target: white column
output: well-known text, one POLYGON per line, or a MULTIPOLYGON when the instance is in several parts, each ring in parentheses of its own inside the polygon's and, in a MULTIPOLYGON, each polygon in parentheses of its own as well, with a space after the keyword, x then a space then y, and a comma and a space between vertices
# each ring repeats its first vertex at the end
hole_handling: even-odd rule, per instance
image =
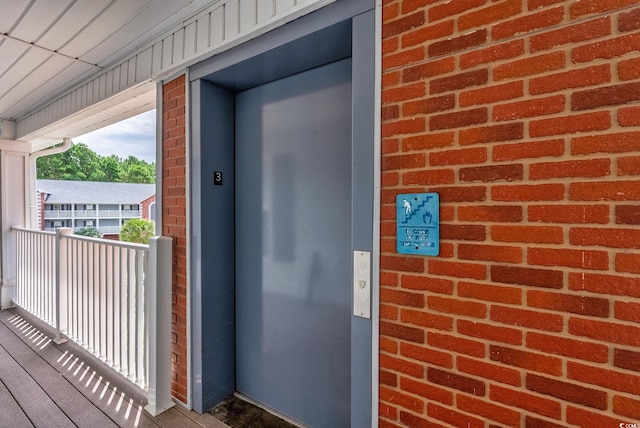
POLYGON ((147 330, 148 405, 144 408, 150 415, 155 416, 173 407, 174 403, 171 398, 171 298, 172 276, 172 239, 168 237, 152 237, 149 242, 149 257, 148 270, 145 283, 145 323, 147 330))
POLYGON ((30 144, 11 140, 0 140, 0 272, 0 308, 4 309, 12 306, 15 294, 16 280, 16 250, 15 233, 11 231, 11 226, 26 226, 29 189, 28 164, 29 160, 27 150, 30 150, 30 144))

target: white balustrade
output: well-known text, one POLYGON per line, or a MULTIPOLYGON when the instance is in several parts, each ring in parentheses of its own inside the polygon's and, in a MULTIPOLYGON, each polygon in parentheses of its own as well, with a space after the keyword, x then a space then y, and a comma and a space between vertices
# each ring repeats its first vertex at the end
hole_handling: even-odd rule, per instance
POLYGON ((98 217, 103 218, 119 218, 120 216, 120 212, 117 208, 116 210, 101 209, 99 210, 98 211, 98 217))
POLYGON ((16 256, 18 267, 16 274, 17 285, 15 303, 49 324, 54 325, 57 315, 57 306, 55 298, 56 290, 56 280, 58 269, 58 263, 56 249, 56 233, 43 231, 15 229, 17 248, 16 256))
POLYGON ((70 210, 44 210, 44 215, 45 219, 68 219, 72 218, 72 211, 70 210))
POLYGON ((141 211, 139 210, 123 210, 121 211, 121 215, 122 217, 131 218, 139 218, 141 215, 141 211))
POLYGON ((121 229, 121 226, 116 225, 112 225, 110 226, 100 226, 98 227, 98 231, 103 234, 119 234, 121 229))
POLYGON ((89 218, 93 219, 97 217, 97 211, 95 210, 75 210, 73 213, 75 218, 89 218))
POLYGON ((153 414, 161 413, 172 405, 170 393, 171 247, 171 238, 153 237, 151 246, 73 235, 70 228, 61 228, 53 232, 40 231, 14 227, 17 245, 17 279, 16 304, 56 328, 58 335, 55 341, 60 342, 68 338, 80 345, 149 393, 148 411, 153 414))

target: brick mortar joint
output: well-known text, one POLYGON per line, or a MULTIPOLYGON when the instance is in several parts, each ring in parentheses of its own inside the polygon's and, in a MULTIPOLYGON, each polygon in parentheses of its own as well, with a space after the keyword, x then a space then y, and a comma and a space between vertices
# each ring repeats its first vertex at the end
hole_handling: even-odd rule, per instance
MULTIPOLYGON (((621 14, 634 9, 638 9, 639 4, 626 6, 606 12, 586 16, 568 21, 564 21, 560 24, 519 34, 498 40, 491 40, 484 44, 470 48, 456 51, 446 55, 441 55, 433 57, 428 57, 424 60, 412 62, 408 64, 384 68, 382 74, 390 73, 403 70, 410 67, 425 65, 443 58, 457 57, 463 54, 482 50, 508 43, 517 40, 526 40, 532 36, 564 28, 609 16, 618 18, 621 14)), ((631 33, 620 33, 615 25, 617 19, 612 19, 612 33, 605 40, 614 39, 631 33)), ((407 48, 399 49, 384 56, 386 57, 401 54, 416 49, 419 45, 407 48)), ((477 28, 471 29, 463 34, 474 32, 485 28, 487 29, 497 22, 494 22, 477 28)), ((453 39, 459 33, 454 33, 448 37, 429 40, 429 42, 434 42, 453 39)), ((550 49, 534 53, 529 52, 528 46, 525 46, 525 54, 530 56, 552 51, 550 49)), ((527 16, 525 12, 532 12, 527 10, 519 15, 511 18, 515 18, 527 16)), ((411 29, 416 30, 434 23, 425 22, 423 26, 411 29)), ((400 37, 400 35, 394 35, 382 40, 383 41, 400 37)), ((467 69, 472 70, 478 66, 467 69)))

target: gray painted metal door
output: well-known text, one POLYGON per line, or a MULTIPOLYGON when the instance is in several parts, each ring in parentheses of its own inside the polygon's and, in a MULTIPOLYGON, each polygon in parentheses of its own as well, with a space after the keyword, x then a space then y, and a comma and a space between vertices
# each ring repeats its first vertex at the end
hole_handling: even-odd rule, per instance
POLYGON ((239 392, 306 425, 317 427, 346 427, 350 425, 351 258, 352 250, 351 227, 351 59, 346 59, 241 92, 236 97, 236 383, 239 392))

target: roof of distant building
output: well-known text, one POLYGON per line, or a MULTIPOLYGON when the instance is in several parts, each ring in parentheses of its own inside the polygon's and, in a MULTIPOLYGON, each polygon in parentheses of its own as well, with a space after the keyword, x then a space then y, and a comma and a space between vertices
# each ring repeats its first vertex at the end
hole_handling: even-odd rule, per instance
POLYGON ((155 194, 156 184, 115 183, 109 182, 71 181, 38 179, 37 182, 37 190, 48 195, 44 198, 46 203, 69 204, 137 204, 155 194))

